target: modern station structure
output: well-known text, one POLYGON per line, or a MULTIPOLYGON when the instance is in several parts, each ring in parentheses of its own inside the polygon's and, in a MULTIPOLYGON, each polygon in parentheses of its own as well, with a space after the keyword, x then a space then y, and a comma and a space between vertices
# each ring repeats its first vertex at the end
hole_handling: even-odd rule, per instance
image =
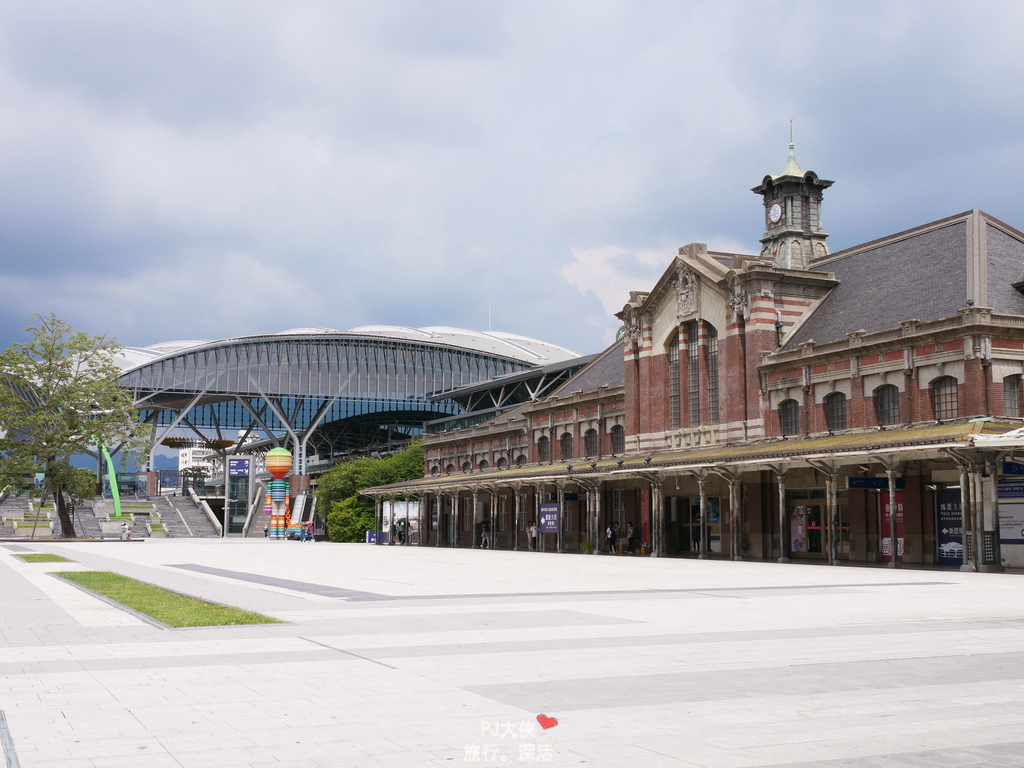
MULTIPOLYGON (((575 352, 547 342, 506 333, 470 331, 447 327, 411 328, 388 326, 363 326, 346 332, 325 328, 298 328, 274 334, 205 341, 170 342, 125 350, 120 385, 129 392, 143 419, 154 426, 150 465, 157 446, 175 435, 191 434, 201 444, 222 445, 224 465, 230 467, 230 453, 243 447, 246 454, 264 454, 273 447, 286 447, 292 452, 291 491, 293 499, 310 488, 310 473, 348 455, 397 448, 425 432, 428 423, 462 414, 463 406, 444 392, 511 374, 542 380, 551 376, 548 369, 577 370, 583 363, 575 352)), ((244 517, 253 502, 251 489, 240 510, 244 517)))
POLYGON ((608 550, 607 529, 634 530, 633 552, 665 555, 834 563, 940 564, 982 570, 1024 565, 1024 456, 1021 385, 1024 368, 1024 233, 978 210, 967 211, 831 254, 821 216, 823 196, 832 183, 800 168, 791 144, 786 166, 753 188, 763 206, 764 233, 751 254, 717 253, 698 242, 683 247, 654 286, 623 293, 622 338, 549 394, 515 405, 487 421, 427 436, 424 478, 366 491, 378 501, 378 543, 392 523, 388 501, 417 500, 404 544, 527 549, 536 527, 537 549, 551 551, 608 550))

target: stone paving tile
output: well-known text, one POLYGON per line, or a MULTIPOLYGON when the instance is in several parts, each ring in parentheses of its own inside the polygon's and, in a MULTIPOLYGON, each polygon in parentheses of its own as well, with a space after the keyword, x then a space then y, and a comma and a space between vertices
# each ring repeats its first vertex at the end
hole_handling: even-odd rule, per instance
POLYGON ((552 765, 648 766, 889 765, 1016 764, 1024 734, 1024 619, 1007 607, 1022 604, 1024 581, 1015 576, 625 558, 604 558, 338 545, 299 549, 279 541, 154 541, 134 547, 33 544, 33 550, 63 553, 86 567, 110 569, 185 592, 287 618, 290 624, 168 631, 117 616, 77 589, 73 595, 41 569, 28 569, 0 549, 0 682, 3 707, 23 768, 49 765, 310 766, 425 766, 465 764, 466 744, 485 744, 481 728, 487 721, 530 722, 541 712, 558 717, 558 727, 523 738, 499 740, 507 764, 517 765, 519 744, 551 746, 552 765), (256 561, 270 584, 256 584, 223 574, 252 572, 256 561), (373 596, 360 602, 324 596, 354 593, 373 596))

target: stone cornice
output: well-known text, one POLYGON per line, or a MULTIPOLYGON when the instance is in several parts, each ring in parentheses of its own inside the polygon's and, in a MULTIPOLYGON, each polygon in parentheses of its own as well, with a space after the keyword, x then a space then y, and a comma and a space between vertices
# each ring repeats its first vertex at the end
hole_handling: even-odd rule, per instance
POLYGON ((878 354, 973 335, 998 335, 1005 333, 1014 336, 1024 336, 1024 317, 1017 315, 997 314, 987 307, 967 307, 960 310, 958 315, 928 322, 912 320, 903 321, 898 327, 873 333, 853 332, 847 334, 847 338, 818 345, 813 340, 800 344, 798 349, 762 354, 760 370, 765 373, 791 369, 796 365, 810 365, 832 362, 866 354, 878 354))

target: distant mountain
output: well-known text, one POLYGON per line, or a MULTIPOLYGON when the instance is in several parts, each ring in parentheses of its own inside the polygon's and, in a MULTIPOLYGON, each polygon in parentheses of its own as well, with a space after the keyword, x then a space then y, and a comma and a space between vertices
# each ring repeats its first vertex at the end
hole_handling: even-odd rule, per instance
MULTIPOLYGON (((155 458, 155 470, 178 470, 178 456, 166 456, 157 454, 155 458)), ((71 462, 73 466, 86 469, 95 470, 97 465, 96 459, 86 454, 82 454, 72 457, 71 462)), ((116 471, 121 472, 121 471, 132 472, 137 471, 138 467, 130 462, 123 471, 120 465, 118 457, 114 456, 114 462, 116 471)))

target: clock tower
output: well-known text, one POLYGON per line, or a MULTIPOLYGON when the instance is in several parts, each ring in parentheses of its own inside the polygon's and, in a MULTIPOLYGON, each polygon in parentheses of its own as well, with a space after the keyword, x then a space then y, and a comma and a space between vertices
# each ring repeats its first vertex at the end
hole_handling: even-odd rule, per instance
POLYGON ((765 213, 765 232, 761 239, 761 256, 774 262, 777 266, 795 269, 808 269, 813 261, 829 255, 826 241, 828 234, 821 226, 821 204, 823 191, 832 185, 833 181, 821 179, 812 171, 803 172, 796 159, 791 135, 787 164, 779 175, 767 175, 752 191, 762 196, 765 213))

